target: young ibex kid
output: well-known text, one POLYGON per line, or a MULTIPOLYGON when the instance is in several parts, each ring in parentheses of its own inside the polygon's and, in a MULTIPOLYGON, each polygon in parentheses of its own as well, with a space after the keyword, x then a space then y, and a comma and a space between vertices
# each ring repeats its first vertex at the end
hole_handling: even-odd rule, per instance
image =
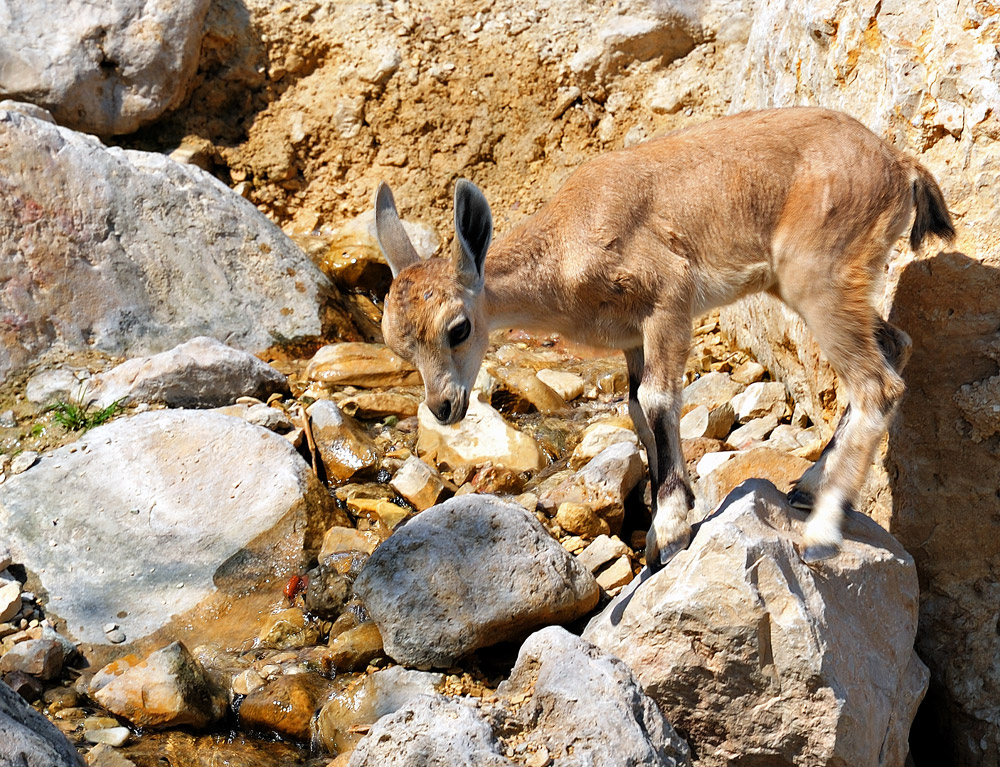
POLYGON ((950 241, 955 233, 940 189, 928 171, 846 115, 818 108, 789 108, 739 114, 689 128, 587 162, 574 173, 550 202, 491 246, 492 220, 489 205, 476 185, 461 179, 455 188, 455 257, 420 260, 404 232, 389 187, 381 184, 376 197, 377 239, 395 277, 384 306, 383 328, 386 344, 418 366, 425 382, 427 407, 443 425, 462 420, 492 329, 513 326, 557 332, 577 342, 624 350, 630 382, 629 411, 647 453, 655 514, 647 538, 646 563, 655 570, 690 542, 689 512, 693 503, 679 436, 682 382, 694 316, 760 290, 778 297, 804 319, 846 389, 850 404, 824 454, 799 480, 789 500, 813 509, 805 529, 803 557, 809 561, 832 555, 840 547, 843 510, 856 502, 878 442, 905 388, 899 374, 908 352, 910 338, 877 315, 870 301, 888 252, 912 219, 909 240, 915 250, 930 232, 950 241))

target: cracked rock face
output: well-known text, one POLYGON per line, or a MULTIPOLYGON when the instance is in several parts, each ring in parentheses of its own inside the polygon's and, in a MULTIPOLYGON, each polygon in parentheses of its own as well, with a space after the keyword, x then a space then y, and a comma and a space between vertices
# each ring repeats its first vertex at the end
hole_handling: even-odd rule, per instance
POLYGON ((213 335, 232 347, 256 353, 292 341, 318 337, 327 325, 332 287, 306 255, 250 204, 201 169, 176 163, 163 155, 105 147, 95 139, 30 116, 9 103, 0 109, 0 274, 5 282, 0 307, 11 320, 0 332, 0 378, 27 367, 48 349, 90 350, 132 356, 163 351, 198 335, 213 335))
POLYGON ((756 754, 770 765, 799 764, 803 758, 818 764, 863 764, 902 767, 906 755, 909 724, 927 686, 928 671, 912 650, 916 630, 918 585, 913 561, 895 540, 867 518, 853 513, 846 524, 843 552, 811 567, 799 558, 804 515, 791 509, 772 484, 757 480, 745 482, 716 513, 700 525, 690 546, 653 577, 638 578, 589 624, 582 637, 624 660, 673 724, 686 733, 701 765, 727 765, 740 755, 756 754))

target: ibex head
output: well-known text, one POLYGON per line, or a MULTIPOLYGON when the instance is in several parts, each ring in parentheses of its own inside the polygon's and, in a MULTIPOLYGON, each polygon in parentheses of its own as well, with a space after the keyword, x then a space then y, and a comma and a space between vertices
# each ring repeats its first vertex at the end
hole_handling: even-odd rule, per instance
POLYGON ((456 245, 452 259, 434 258, 423 261, 418 257, 402 225, 389 187, 382 182, 376 194, 376 229, 379 246, 391 269, 394 279, 384 305, 382 328, 385 341, 394 351, 415 364, 423 376, 427 406, 442 424, 453 424, 464 418, 468 408, 470 393, 487 348, 489 330, 484 297, 484 263, 492 235, 492 218, 489 206, 482 192, 471 182, 461 179, 456 184, 454 201, 455 207, 456 245))

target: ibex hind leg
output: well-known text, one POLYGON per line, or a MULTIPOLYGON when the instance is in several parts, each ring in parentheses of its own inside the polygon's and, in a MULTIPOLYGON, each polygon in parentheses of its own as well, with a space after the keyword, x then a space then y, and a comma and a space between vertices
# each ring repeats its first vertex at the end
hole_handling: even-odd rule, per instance
POLYGON ((816 500, 806 524, 803 555, 806 561, 825 558, 837 552, 842 539, 841 528, 845 510, 856 504, 878 444, 904 390, 904 385, 892 362, 901 363, 905 359, 892 350, 905 347, 905 335, 880 319, 863 299, 867 291, 855 290, 825 297, 799 309, 847 391, 849 405, 830 445, 818 461, 799 482, 816 500), (882 338, 893 343, 880 344, 882 338))
MULTIPOLYGON (((811 511, 815 505, 815 495, 825 468, 826 458, 829 454, 843 438, 843 433, 851 417, 851 405, 848 404, 830 440, 815 463, 795 483, 788 495, 788 501, 794 507, 811 511)), ((912 341, 908 334, 877 315, 875 321, 874 338, 884 360, 897 373, 901 373, 909 360, 912 349, 912 341)))

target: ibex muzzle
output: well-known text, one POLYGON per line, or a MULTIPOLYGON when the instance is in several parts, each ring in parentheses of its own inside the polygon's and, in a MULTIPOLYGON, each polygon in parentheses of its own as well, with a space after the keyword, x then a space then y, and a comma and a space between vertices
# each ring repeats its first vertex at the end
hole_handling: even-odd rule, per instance
POLYGON ((492 328, 517 326, 556 332, 584 343, 624 350, 630 381, 629 410, 647 454, 655 509, 647 541, 647 564, 656 569, 689 543, 693 500, 679 437, 682 380, 694 316, 753 292, 766 291, 778 297, 805 320, 846 389, 850 403, 825 454, 800 479, 789 500, 813 509, 806 526, 802 555, 808 560, 830 556, 840 547, 843 510, 856 502, 878 443, 905 388, 899 375, 909 347, 909 337, 876 315, 870 297, 890 248, 910 224, 910 244, 916 249, 930 232, 950 241, 955 232, 940 189, 927 170, 846 115, 818 108, 791 108, 739 114, 686 129, 590 161, 579 168, 549 203, 491 247, 492 220, 486 199, 472 183, 459 180, 455 190, 455 258, 420 261, 405 234, 388 187, 380 185, 376 201, 378 238, 395 278, 385 305, 383 328, 387 344, 419 366, 425 382, 428 406, 443 424, 461 420, 492 328))

